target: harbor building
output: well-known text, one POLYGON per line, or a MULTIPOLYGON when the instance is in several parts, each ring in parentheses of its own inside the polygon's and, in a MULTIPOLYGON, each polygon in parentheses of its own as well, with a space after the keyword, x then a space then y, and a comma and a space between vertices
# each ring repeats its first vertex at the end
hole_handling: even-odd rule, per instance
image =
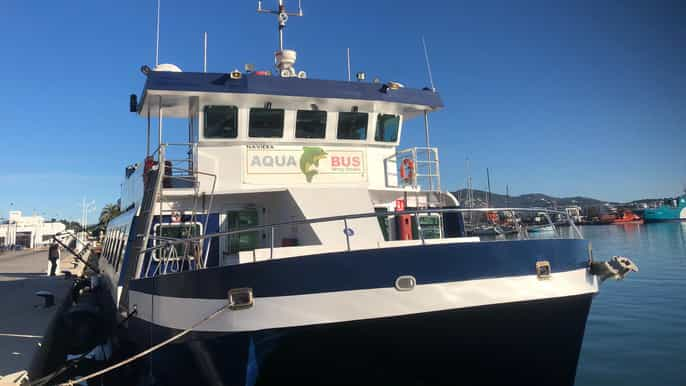
POLYGON ((18 246, 20 245, 26 248, 33 248, 48 244, 55 234, 65 231, 66 226, 59 222, 46 222, 42 216, 35 215, 29 216, 23 216, 21 211, 10 211, 7 220, 0 222, 0 246, 5 247, 14 245, 18 246))

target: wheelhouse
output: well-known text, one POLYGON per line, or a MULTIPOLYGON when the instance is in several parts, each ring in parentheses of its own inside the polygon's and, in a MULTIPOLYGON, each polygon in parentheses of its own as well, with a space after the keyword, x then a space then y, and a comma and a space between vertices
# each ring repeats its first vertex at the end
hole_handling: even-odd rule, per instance
MULTIPOLYGON (((404 246, 438 242, 478 241, 479 237, 467 237, 459 212, 445 213, 445 208, 458 208, 458 202, 450 193, 441 191, 438 149, 429 147, 398 149, 405 121, 422 116, 428 126, 428 114, 443 107, 439 95, 431 89, 408 89, 397 83, 342 82, 271 76, 256 72, 222 74, 212 73, 190 73, 175 71, 148 71, 146 85, 134 111, 147 119, 147 143, 144 161, 128 167, 122 189, 121 205, 127 215, 135 216, 144 235, 113 227, 108 232, 105 259, 115 269, 125 265, 128 276, 135 278, 155 276, 172 272, 339 251, 404 246), (115 256, 131 234, 142 238, 142 245, 122 258, 130 263, 120 264, 115 256)), ((514 213, 501 213, 502 224, 475 225, 474 216, 470 215, 472 234, 484 235, 496 228, 498 235, 519 226, 514 213)))

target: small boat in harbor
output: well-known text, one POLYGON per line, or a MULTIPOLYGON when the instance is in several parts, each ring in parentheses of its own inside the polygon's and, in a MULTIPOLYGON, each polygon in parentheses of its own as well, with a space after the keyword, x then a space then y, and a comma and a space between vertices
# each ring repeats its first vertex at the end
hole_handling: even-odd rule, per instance
POLYGON ((644 221, 641 217, 629 210, 625 210, 622 215, 622 216, 615 219, 612 223, 615 224, 642 224, 645 222, 644 221))
POLYGON ((645 222, 681 221, 686 221, 686 194, 680 197, 670 200, 667 202, 656 208, 648 208, 644 210, 643 214, 645 222))
POLYGON ((535 225, 527 227, 527 232, 530 233, 545 233, 549 232, 551 233, 555 231, 555 230, 552 224, 547 224, 545 225, 535 225))

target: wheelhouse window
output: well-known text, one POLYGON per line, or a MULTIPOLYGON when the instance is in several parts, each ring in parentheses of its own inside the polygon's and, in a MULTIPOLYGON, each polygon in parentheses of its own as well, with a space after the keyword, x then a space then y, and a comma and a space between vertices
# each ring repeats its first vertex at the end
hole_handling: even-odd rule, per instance
POLYGON ((283 136, 284 116, 284 109, 274 109, 252 108, 250 109, 249 128, 249 137, 268 138, 279 138, 283 136))
POLYGON ((398 138, 399 125, 400 121, 400 117, 397 115, 383 114, 379 114, 378 116, 375 136, 375 140, 382 142, 396 142, 398 138))
POLYGON ((368 115, 367 113, 353 112, 340 112, 339 115, 337 135, 337 139, 366 140, 367 135, 368 115))
POLYGON ((204 109, 204 138, 237 138, 238 131, 237 128, 237 122, 238 110, 236 106, 207 105, 204 109))
MULTIPOLYGON (((155 235, 162 238, 185 239, 200 236, 202 225, 197 222, 193 223, 186 222, 182 223, 163 224, 162 228, 158 223, 155 228, 155 235)), ((156 259, 160 258, 156 252, 160 251, 163 258, 174 259, 185 256, 192 256, 196 258, 200 256, 199 243, 179 241, 169 245, 167 247, 156 250, 153 257, 156 259)), ((160 246, 160 241, 156 240, 156 246, 160 246)))
POLYGON ((297 110, 296 127, 296 138, 325 138, 327 115, 326 111, 308 110, 297 110))

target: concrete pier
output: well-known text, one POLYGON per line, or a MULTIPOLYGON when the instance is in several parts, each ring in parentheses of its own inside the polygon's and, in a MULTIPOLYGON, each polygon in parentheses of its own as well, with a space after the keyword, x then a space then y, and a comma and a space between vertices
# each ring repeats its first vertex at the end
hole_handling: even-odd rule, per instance
MULTIPOLYGON (((39 348, 44 334, 57 309, 69 293, 72 281, 61 275, 52 277, 47 276, 48 260, 47 249, 37 250, 11 251, 0 254, 0 376, 28 369, 32 359, 39 348), (55 305, 44 309, 44 300, 34 294, 39 291, 48 291, 55 295, 55 305)), ((67 253, 63 251, 58 272, 68 270, 73 272, 73 258, 67 253)))

